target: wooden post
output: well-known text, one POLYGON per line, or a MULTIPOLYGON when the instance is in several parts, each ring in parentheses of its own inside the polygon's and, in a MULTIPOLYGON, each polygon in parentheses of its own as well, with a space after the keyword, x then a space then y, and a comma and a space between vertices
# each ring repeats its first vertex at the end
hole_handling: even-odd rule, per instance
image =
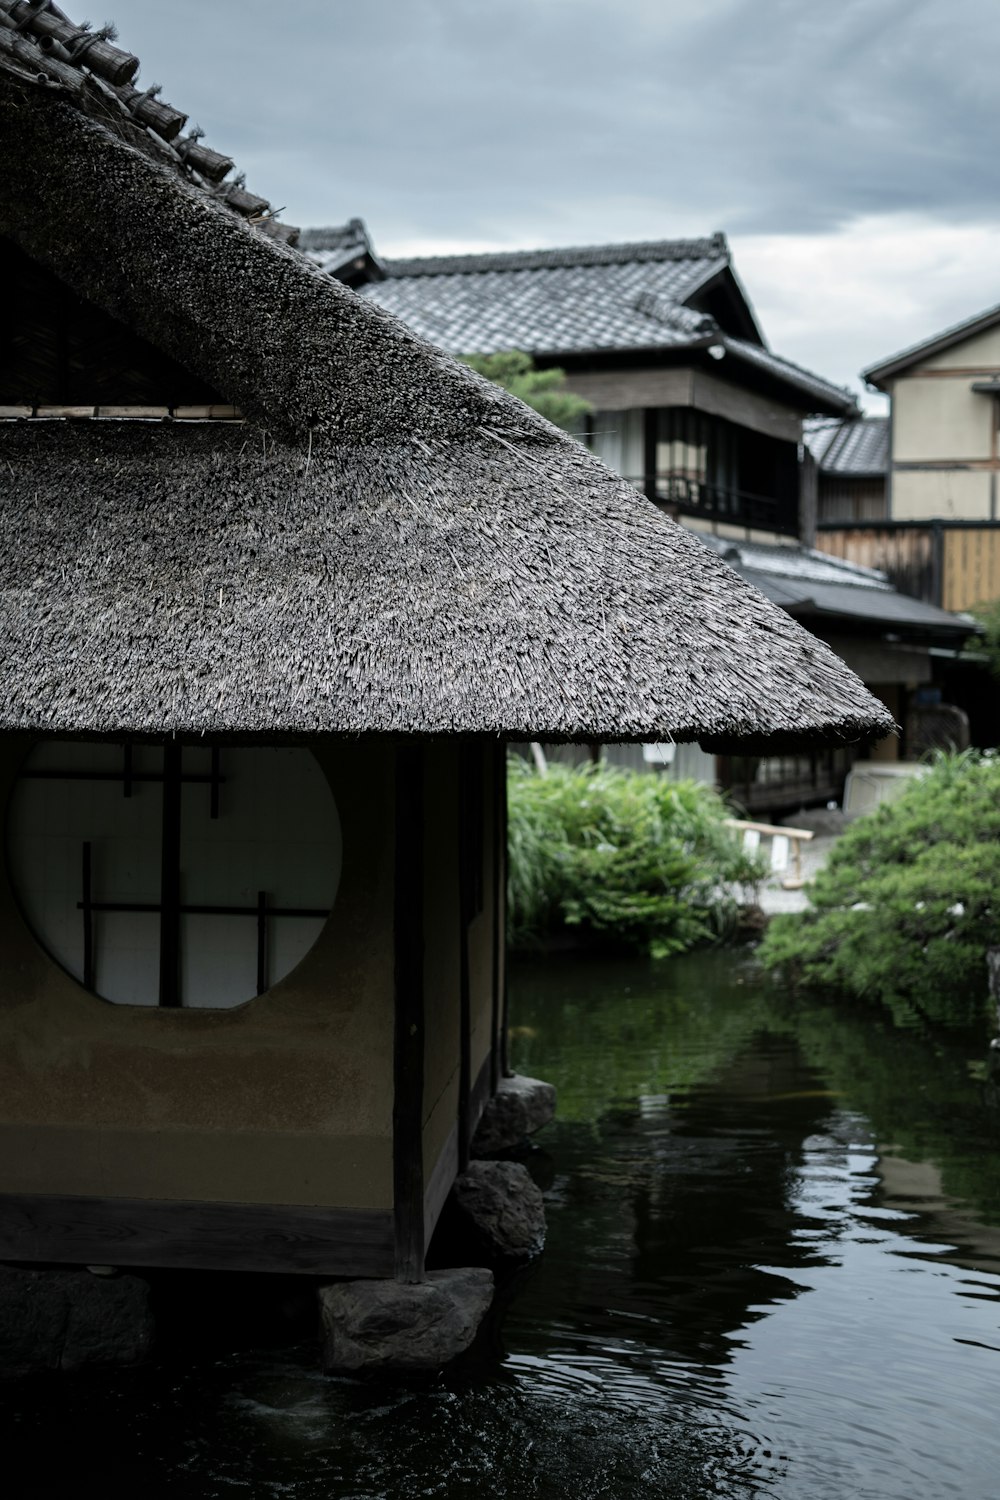
POLYGON ((474 740, 471 745, 463 744, 460 749, 460 770, 458 779, 459 827, 459 1031, 458 1144, 459 1173, 464 1172, 469 1165, 471 1132, 471 998, 469 930, 474 913, 474 890, 475 874, 473 863, 477 850, 481 856, 481 841, 471 823, 478 807, 481 814, 481 802, 473 795, 472 778, 482 773, 477 744, 474 740))
POLYGON ((424 754, 419 744, 407 743, 397 747, 395 779, 394 1026, 393 1178, 394 1194, 395 1277, 411 1284, 424 1280, 423 1086, 424 1082, 424 836, 424 754))
POLYGON ((181 787, 181 746, 175 738, 166 742, 163 749, 160 924, 159 1005, 163 1007, 177 1007, 181 1005, 180 982, 180 869, 181 787))
POLYGON ((498 782, 499 802, 498 820, 499 830, 497 871, 499 889, 497 894, 500 972, 499 977, 499 1061, 501 1077, 513 1076, 509 1061, 509 1019, 508 968, 506 958, 507 925, 508 841, 508 801, 505 746, 501 746, 498 782))
POLYGON ((815 548, 816 542, 819 502, 818 497, 818 464, 803 440, 802 447, 802 458, 799 465, 799 499, 798 538, 806 547, 815 548))
POLYGON ((490 810, 492 833, 492 954, 490 1088, 491 1097, 496 1091, 500 1075, 500 1051, 501 999, 505 958, 505 933, 506 835, 504 824, 504 810, 506 803, 506 748, 502 742, 493 748, 492 800, 490 810))

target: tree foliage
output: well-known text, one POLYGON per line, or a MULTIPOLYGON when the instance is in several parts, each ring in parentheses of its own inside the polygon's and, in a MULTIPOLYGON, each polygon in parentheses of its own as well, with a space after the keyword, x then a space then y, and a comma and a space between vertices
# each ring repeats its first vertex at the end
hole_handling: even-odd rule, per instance
POLYGON ((960 754, 940 755, 898 800, 856 821, 840 839, 810 892, 812 910, 773 919, 759 952, 765 966, 784 966, 790 977, 803 986, 824 989, 884 1005, 901 1021, 927 1019, 944 1025, 965 1024, 984 1013, 986 997, 985 949, 1000 940, 1000 757, 969 750, 960 754))
POLYGON ((565 373, 560 368, 537 370, 531 356, 519 350, 509 350, 487 355, 472 355, 464 357, 464 363, 528 404, 555 425, 572 432, 576 431, 583 416, 591 410, 591 404, 583 398, 565 389, 565 373))
POLYGON ((761 875, 760 863, 745 855, 722 821, 728 810, 720 797, 702 784, 595 766, 572 768, 553 763, 542 777, 524 761, 512 756, 508 764, 509 826, 509 904, 512 941, 520 946, 569 928, 605 935, 658 956, 680 951, 723 932, 737 915, 736 885, 755 882, 761 875))
POLYGON ((981 638, 970 641, 967 648, 974 654, 985 656, 989 670, 1000 680, 1000 598, 991 602, 975 606, 970 610, 983 628, 984 633, 981 638))

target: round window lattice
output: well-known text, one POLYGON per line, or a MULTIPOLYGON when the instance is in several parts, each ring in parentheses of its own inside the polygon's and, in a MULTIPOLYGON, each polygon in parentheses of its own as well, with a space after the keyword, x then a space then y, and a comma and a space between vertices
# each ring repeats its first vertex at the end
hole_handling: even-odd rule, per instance
POLYGON ((335 900, 341 869, 341 832, 334 798, 318 763, 307 750, 47 741, 35 746, 21 767, 7 811, 7 858, 12 884, 29 926, 51 957, 86 988, 114 1003, 219 1008, 240 1004, 283 979, 316 943, 335 900))

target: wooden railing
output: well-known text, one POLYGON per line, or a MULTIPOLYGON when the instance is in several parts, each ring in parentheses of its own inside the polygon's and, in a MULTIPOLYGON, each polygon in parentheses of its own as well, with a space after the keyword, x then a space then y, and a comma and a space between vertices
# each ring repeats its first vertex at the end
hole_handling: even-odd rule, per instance
POLYGON ((778 497, 715 485, 686 475, 668 472, 625 476, 629 482, 657 503, 680 515, 695 516, 760 530, 796 534, 796 500, 782 501, 778 497))

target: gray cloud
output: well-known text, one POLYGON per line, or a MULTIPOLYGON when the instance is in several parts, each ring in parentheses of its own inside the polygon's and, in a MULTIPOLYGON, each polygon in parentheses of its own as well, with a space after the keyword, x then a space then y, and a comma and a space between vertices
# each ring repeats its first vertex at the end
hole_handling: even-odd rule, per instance
POLYGON ((329 0, 294 0, 278 9, 263 0, 176 0, 166 9, 145 0, 116 0, 121 39, 144 59, 143 77, 162 79, 168 97, 197 117, 214 145, 235 155, 254 187, 287 206, 286 218, 302 223, 330 222, 362 213, 381 242, 417 237, 523 241, 562 239, 567 225, 589 239, 623 237, 612 216, 625 214, 627 236, 646 218, 650 233, 724 228, 733 233, 820 232, 869 213, 916 212, 971 222, 995 217, 1000 174, 995 101, 995 59, 1000 49, 1000 9, 975 0, 843 0, 832 6, 801 0, 599 0, 368 0, 362 8, 329 0))

